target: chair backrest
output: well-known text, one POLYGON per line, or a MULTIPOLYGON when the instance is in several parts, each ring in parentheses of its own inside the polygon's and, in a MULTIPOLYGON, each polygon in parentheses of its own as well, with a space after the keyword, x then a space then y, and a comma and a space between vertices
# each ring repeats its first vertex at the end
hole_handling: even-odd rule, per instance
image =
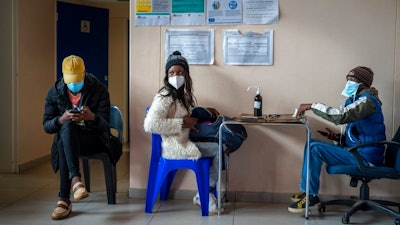
POLYGON ((122 141, 123 122, 122 115, 121 111, 120 110, 117 106, 113 105, 111 105, 110 110, 110 120, 109 125, 110 129, 115 129, 117 132, 117 137, 122 141))
MULTIPOLYGON (((161 144, 162 142, 162 138, 160 134, 155 133, 151 133, 151 139, 152 147, 151 145, 152 150, 151 155, 151 163, 153 163, 157 164, 159 161, 161 157, 162 148, 161 144)), ((146 107, 146 114, 147 114, 150 108, 151 107, 146 107)))
POLYGON ((152 163, 158 163, 161 157, 162 148, 161 144, 162 142, 162 138, 160 134, 153 133, 151 134, 152 142, 152 148, 151 159, 152 163))
MULTIPOLYGON (((400 171, 400 147, 392 145, 389 145, 386 150, 385 153, 385 165, 391 167, 395 168, 396 170, 400 171)), ((400 143, 400 126, 392 139, 392 141, 400 143)))

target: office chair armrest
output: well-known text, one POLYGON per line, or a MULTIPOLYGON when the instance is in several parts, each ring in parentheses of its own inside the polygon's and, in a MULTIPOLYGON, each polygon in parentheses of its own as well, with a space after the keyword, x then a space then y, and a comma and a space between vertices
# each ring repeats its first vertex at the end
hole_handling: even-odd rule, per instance
POLYGON ((369 166, 366 166, 364 161, 361 155, 358 151, 359 148, 369 146, 381 144, 391 146, 395 146, 400 147, 400 143, 392 141, 376 141, 374 142, 368 142, 360 144, 359 145, 348 148, 348 149, 353 155, 358 164, 360 171, 364 172, 368 172, 368 170, 369 166))

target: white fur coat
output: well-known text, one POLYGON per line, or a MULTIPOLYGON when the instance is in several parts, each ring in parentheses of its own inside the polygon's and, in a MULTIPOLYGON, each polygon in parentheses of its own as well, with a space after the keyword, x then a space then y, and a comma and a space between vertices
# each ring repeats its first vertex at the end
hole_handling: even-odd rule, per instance
MULTIPOLYGON (((183 122, 183 117, 189 114, 185 108, 178 100, 174 101, 171 96, 166 97, 158 93, 154 98, 151 106, 144 121, 144 129, 146 132, 157 133, 162 136, 162 157, 169 159, 197 159, 201 157, 201 153, 194 143, 189 140, 189 133, 190 129, 186 128, 182 128, 183 122)), ((162 94, 167 93, 162 91, 162 94)))

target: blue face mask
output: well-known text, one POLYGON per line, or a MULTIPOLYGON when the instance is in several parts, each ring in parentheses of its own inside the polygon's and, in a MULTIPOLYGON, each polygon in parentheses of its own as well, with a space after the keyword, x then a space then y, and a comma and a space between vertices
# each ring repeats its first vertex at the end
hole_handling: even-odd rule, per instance
POLYGON ((356 94, 359 87, 360 83, 359 83, 352 81, 347 81, 346 85, 341 94, 347 97, 350 97, 356 94))
POLYGON ((83 80, 80 82, 71 83, 67 84, 68 89, 72 92, 74 93, 78 93, 83 88, 84 84, 84 80, 83 80))

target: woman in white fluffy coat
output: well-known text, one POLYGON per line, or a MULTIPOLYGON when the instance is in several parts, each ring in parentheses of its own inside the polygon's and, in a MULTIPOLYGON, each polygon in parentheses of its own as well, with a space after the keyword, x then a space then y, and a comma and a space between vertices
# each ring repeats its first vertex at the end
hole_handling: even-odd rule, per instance
POLYGON ((190 113, 180 101, 173 100, 173 96, 164 96, 168 93, 166 89, 162 89, 155 97, 145 119, 144 127, 147 132, 158 133, 162 135, 162 157, 169 159, 197 159, 201 157, 201 153, 194 143, 189 140, 189 134, 190 128, 185 128, 185 120, 191 120, 196 121, 196 119, 189 117, 190 113))
MULTIPOLYGON (((213 157, 210 169, 210 191, 214 190, 218 176, 218 172, 219 152, 218 143, 214 142, 195 142, 190 141, 189 136, 190 129, 197 130, 197 119, 190 117, 191 113, 191 109, 195 106, 195 98, 192 92, 192 81, 189 72, 189 66, 185 58, 181 56, 180 52, 175 51, 167 60, 164 81, 164 85, 155 96, 144 121, 144 128, 146 132, 157 133, 161 135, 162 139, 162 157, 169 159, 191 159, 195 160, 201 157, 213 157)), ((210 193, 209 212, 213 213, 217 212, 215 196, 210 193)), ((200 205, 198 194, 193 199, 194 204, 200 205)))

